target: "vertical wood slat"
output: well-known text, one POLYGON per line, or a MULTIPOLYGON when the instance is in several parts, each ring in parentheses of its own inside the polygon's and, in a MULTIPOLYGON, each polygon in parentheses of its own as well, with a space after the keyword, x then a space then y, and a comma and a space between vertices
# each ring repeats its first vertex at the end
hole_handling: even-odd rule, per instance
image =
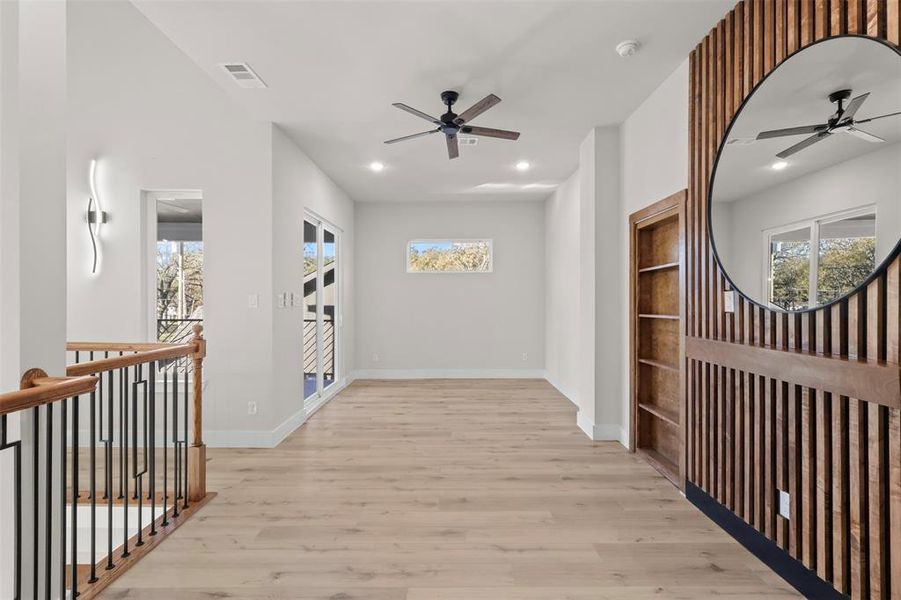
MULTIPOLYGON (((868 436, 867 458, 868 474, 868 533, 869 549, 868 556, 870 597, 874 599, 887 598, 888 590, 887 555, 887 516, 885 510, 887 502, 887 483, 885 473, 886 465, 887 421, 888 415, 884 407, 869 402, 867 406, 868 436)), ((885 318, 885 278, 879 276, 867 287, 866 324, 867 360, 885 360, 886 325, 885 318)))
MULTIPOLYGON (((833 466, 832 470, 833 478, 833 530, 832 549, 833 555, 832 580, 836 590, 846 594, 849 588, 850 566, 849 515, 848 450, 848 397, 833 397, 832 419, 833 423, 833 447, 832 452, 833 466)), ((831 354, 838 356, 847 356, 847 304, 839 303, 831 308, 832 344, 831 354)))
MULTIPOLYGON (((888 541, 890 553, 889 583, 893 599, 901 598, 901 409, 891 409, 888 415, 888 467, 889 479, 887 492, 888 496, 889 521, 888 541)), ((889 266, 886 276, 886 361, 896 364, 901 363, 901 310, 890 308, 901 306, 901 256, 889 266)), ((896 7, 901 7, 899 2, 896 7)))
MULTIPOLYGON (((852 598, 866 598, 869 593, 868 538, 868 425, 867 421, 868 415, 865 403, 853 398, 849 398, 849 528, 850 550, 850 575, 849 590, 852 598)), ((866 294, 858 294, 848 299, 848 355, 864 356, 866 352, 865 326, 866 318, 866 294)))

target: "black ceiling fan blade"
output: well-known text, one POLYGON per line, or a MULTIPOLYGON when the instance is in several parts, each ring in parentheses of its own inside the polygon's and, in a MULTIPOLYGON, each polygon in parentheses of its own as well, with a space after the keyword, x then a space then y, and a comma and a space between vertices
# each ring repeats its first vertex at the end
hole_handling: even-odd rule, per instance
POLYGON ((457 125, 468 122, 497 104, 502 100, 494 94, 490 94, 484 98, 459 115, 454 120, 457 125))
POLYGON ((760 132, 755 139, 759 140, 790 136, 806 134, 811 134, 828 129, 828 124, 822 124, 818 125, 802 126, 760 132))
POLYGON ((844 121, 848 119, 852 119, 855 114, 866 100, 871 93, 867 92, 852 99, 841 115, 841 120, 844 121))
POLYGON ((409 113, 431 122, 434 124, 439 125, 441 124, 440 120, 425 113, 402 103, 393 103, 393 107, 394 106, 409 113))
POLYGON ((431 130, 419 133, 409 135, 385 141, 384 144, 393 144, 399 142, 413 139, 437 133, 441 130, 439 129, 431 130))
POLYGON ((809 137, 802 141, 779 153, 776 156, 781 159, 784 159, 832 135, 831 133, 825 132, 821 132, 809 137))
POLYGON ((464 134, 479 136, 490 137, 511 140, 516 140, 520 137, 520 133, 515 131, 505 130, 490 128, 470 126, 466 126, 461 129, 464 134))
POLYGON ((446 138, 447 142, 447 146, 449 159, 456 159, 459 155, 459 147, 457 137, 456 135, 447 135, 446 138))
POLYGON ((860 124, 870 122, 879 119, 901 115, 901 111, 895 112, 883 115, 855 121, 855 124, 860 124))

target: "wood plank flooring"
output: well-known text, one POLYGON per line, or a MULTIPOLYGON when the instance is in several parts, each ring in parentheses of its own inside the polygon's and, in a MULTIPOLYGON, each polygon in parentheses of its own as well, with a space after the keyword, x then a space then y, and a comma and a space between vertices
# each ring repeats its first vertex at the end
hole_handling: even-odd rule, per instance
POLYGON ((391 600, 588 600, 646 598, 797 598, 796 592, 694 508, 661 475, 615 442, 593 443, 576 427, 575 407, 546 382, 537 380, 435 380, 427 381, 359 381, 352 384, 275 450, 209 450, 208 486, 220 495, 104 593, 102 599, 391 600))

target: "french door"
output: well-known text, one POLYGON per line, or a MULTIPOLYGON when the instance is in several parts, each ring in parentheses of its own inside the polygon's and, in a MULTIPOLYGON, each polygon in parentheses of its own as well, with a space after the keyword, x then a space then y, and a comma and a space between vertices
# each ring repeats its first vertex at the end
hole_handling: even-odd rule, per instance
POLYGON ((339 287, 339 244, 340 230, 314 215, 307 213, 304 220, 303 249, 304 258, 303 355, 303 390, 305 406, 312 410, 327 398, 335 383, 340 370, 339 335, 341 317, 339 287))

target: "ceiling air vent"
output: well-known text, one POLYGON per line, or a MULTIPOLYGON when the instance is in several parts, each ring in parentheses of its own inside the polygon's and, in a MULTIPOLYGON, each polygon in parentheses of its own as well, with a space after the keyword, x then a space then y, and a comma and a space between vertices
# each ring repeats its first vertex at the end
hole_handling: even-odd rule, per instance
POLYGON ((478 137, 473 137, 461 135, 458 135, 458 146, 474 146, 478 144, 478 137))
POLYGON ((250 67, 247 63, 227 63, 219 65, 241 88, 263 88, 268 87, 250 67))

